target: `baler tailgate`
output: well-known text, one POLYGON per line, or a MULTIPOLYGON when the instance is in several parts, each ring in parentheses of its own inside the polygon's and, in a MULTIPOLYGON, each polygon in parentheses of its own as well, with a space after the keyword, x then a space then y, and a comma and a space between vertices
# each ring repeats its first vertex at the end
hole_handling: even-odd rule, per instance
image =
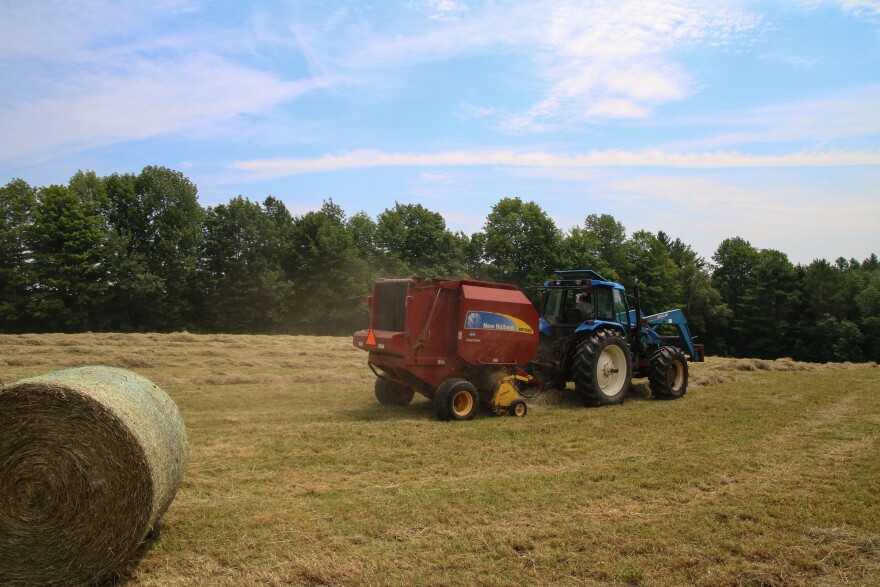
POLYGON ((353 334, 353 342, 355 346, 373 353, 398 355, 402 357, 407 355, 409 351, 409 347, 406 341, 406 332, 379 330, 373 329, 359 331, 353 334))

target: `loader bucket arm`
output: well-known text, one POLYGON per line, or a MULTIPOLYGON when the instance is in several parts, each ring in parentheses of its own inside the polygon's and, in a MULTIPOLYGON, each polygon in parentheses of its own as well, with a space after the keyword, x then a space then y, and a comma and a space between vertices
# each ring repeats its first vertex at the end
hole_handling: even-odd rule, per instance
MULTIPOLYGON (((674 346, 679 346, 683 345, 688 351, 691 361, 698 362, 704 362, 704 350, 702 344, 696 344, 689 328, 687 320, 683 312, 679 309, 675 309, 643 317, 651 328, 649 335, 652 338, 661 339, 660 335, 654 331, 660 326, 669 325, 676 327, 679 333, 679 337, 675 337, 669 342, 678 343, 674 346)), ((630 310, 630 321, 634 323, 636 319, 635 310, 630 310)))

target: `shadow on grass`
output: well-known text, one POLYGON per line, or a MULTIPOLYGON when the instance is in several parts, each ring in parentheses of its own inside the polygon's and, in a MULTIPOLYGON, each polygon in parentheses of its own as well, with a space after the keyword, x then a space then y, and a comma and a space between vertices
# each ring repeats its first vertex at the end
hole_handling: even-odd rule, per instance
MULTIPOLYGON (((552 389, 543 391, 533 398, 526 398, 527 403, 546 406, 561 406, 575 408, 600 408, 604 406, 596 404, 590 404, 586 402, 581 394, 569 387, 563 390, 558 390, 552 389)), ((634 381, 624 399, 623 404, 633 401, 654 401, 650 389, 648 382, 645 380, 634 381)))
POLYGON ((100 587, 119 587, 127 585, 134 581, 135 572, 142 558, 153 549, 156 543, 159 539, 162 531, 161 522, 159 522, 148 534, 142 543, 131 557, 117 569, 97 584, 100 587))
POLYGON ((382 405, 375 401, 367 401, 361 406, 343 409, 339 413, 358 421, 377 421, 400 420, 417 421, 436 420, 436 415, 430 400, 424 398, 415 400, 408 406, 394 406, 382 405))
MULTIPOLYGON (((431 401, 421 396, 416 396, 412 404, 405 406, 390 406, 368 401, 361 406, 342 409, 336 413, 357 421, 388 421, 392 420, 415 421, 438 420, 431 401)), ((593 409, 603 407, 596 405, 587 405, 579 394, 573 388, 564 390, 546 390, 531 398, 525 397, 527 404, 545 406, 562 406, 574 409, 593 409)), ((633 382, 623 404, 632 401, 654 401, 647 381, 633 382)), ((484 407, 479 410, 476 418, 487 417, 494 417, 490 410, 484 407)))

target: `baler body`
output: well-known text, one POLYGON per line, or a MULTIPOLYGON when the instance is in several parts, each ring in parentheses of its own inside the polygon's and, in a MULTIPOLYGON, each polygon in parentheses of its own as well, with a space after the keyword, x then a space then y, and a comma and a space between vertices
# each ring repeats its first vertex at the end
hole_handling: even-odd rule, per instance
POLYGON ((375 282, 368 302, 371 311, 370 328, 353 333, 353 345, 369 352, 369 364, 379 377, 434 399, 439 387, 451 379, 467 381, 476 389, 482 402, 492 404, 502 379, 517 371, 517 367, 528 364, 536 354, 539 336, 538 315, 533 305, 523 293, 511 285, 470 280, 437 281, 421 278, 385 279, 375 282))

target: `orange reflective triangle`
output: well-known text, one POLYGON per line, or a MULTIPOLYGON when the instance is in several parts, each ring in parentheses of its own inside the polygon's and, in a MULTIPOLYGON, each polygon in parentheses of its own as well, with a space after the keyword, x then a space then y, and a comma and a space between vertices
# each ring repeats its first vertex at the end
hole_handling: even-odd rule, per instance
POLYGON ((367 345, 371 345, 375 346, 377 344, 376 341, 373 330, 374 329, 370 328, 366 342, 367 345))

